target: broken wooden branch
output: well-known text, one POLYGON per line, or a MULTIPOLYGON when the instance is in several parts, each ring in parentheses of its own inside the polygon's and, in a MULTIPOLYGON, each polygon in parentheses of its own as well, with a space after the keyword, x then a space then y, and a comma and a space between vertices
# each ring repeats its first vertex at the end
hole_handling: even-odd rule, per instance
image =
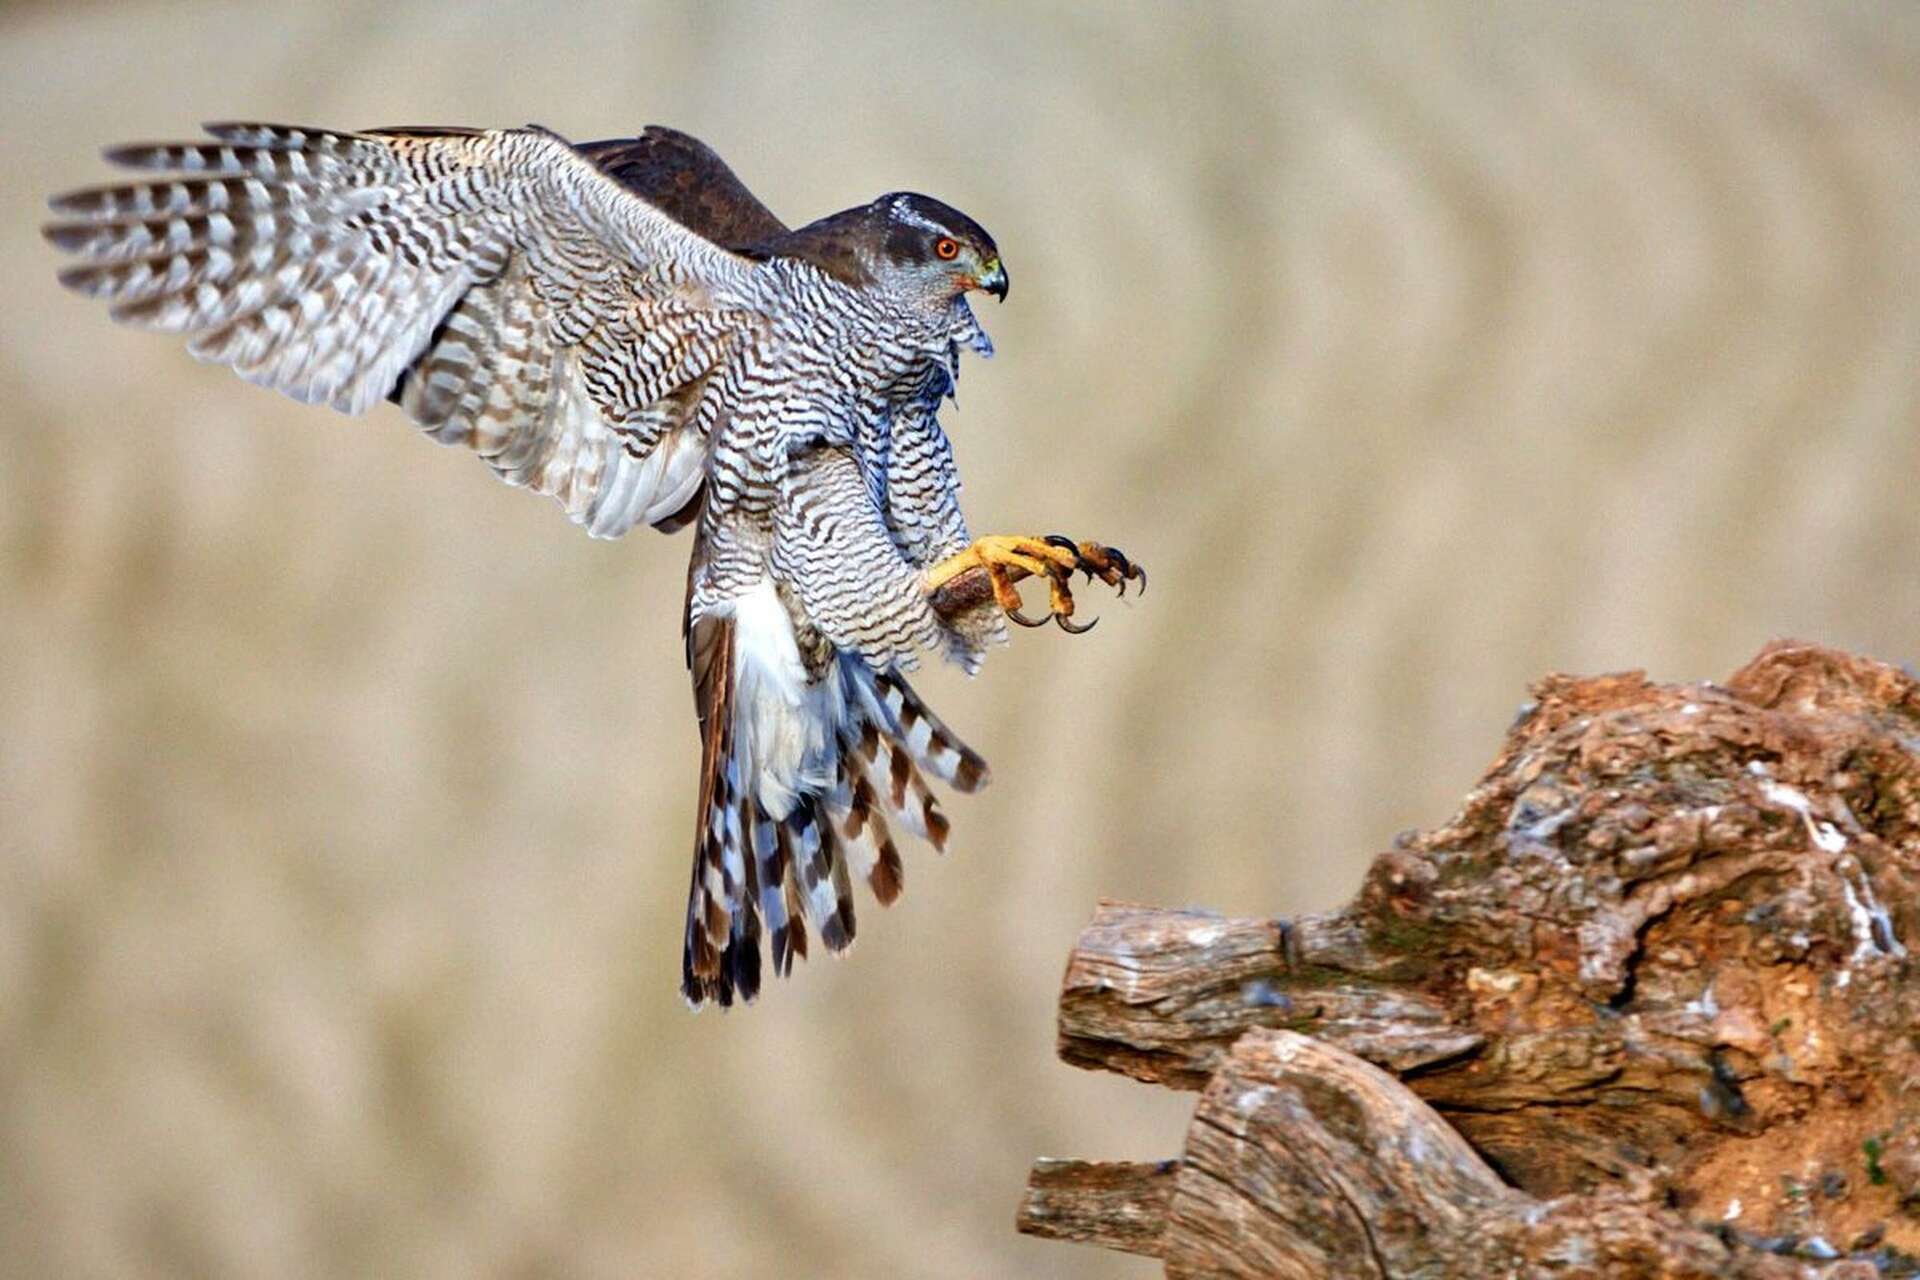
POLYGON ((1178 1162, 1132 1163, 1041 1159, 1034 1165, 1022 1211, 1023 1229, 1054 1239, 1072 1241, 1150 1256, 1160 1256, 1162 1234, 1178 1162))
POLYGON ((1920 687, 1893 667, 1806 645, 1774 644, 1725 685, 1656 686, 1638 674, 1543 680, 1490 770, 1451 821, 1379 855, 1355 901, 1342 911, 1279 922, 1103 903, 1077 944, 1061 991, 1059 1052, 1066 1062, 1203 1093, 1181 1158, 1164 1166, 1045 1165, 1036 1170, 1021 1230, 1159 1255, 1173 1276, 1841 1276, 1920 1275, 1920 975, 1907 948, 1920 928, 1920 687))

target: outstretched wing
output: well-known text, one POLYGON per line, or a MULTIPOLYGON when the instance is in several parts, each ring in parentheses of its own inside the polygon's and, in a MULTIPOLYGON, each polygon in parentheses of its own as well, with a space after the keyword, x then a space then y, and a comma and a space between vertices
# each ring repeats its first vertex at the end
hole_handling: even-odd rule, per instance
POLYGON ((400 129, 353 133, 267 125, 209 125, 213 141, 121 147, 107 153, 113 162, 170 176, 55 197, 48 240, 87 260, 61 274, 65 285, 110 303, 116 320, 189 335, 192 352, 296 398, 353 413, 392 397, 437 441, 471 447, 505 480, 552 496, 596 536, 616 536, 638 523, 668 522, 696 496, 717 407, 707 393, 727 355, 759 325, 752 301, 753 263, 697 234, 603 172, 563 140, 544 130, 400 129))

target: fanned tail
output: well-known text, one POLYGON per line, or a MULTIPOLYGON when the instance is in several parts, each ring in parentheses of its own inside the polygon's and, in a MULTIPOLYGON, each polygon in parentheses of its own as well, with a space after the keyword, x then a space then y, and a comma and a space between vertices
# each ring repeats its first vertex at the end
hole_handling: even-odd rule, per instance
POLYGON ((898 744, 904 748, 910 760, 963 793, 972 794, 990 780, 986 762, 953 733, 918 697, 901 676, 867 671, 868 680, 861 690, 871 700, 870 715, 874 722, 888 726, 898 744))
POLYGON ((968 793, 989 780, 985 762, 932 714, 899 676, 874 672, 856 658, 841 654, 813 688, 816 697, 784 714, 835 713, 821 772, 826 784, 794 788, 788 812, 775 816, 766 804, 781 788, 763 786, 745 725, 766 710, 746 703, 769 692, 739 672, 733 618, 702 620, 689 630, 689 651, 700 703, 704 750, 701 810, 683 956, 683 994, 691 1005, 754 1000, 761 980, 760 934, 767 933, 772 971, 783 978, 809 950, 809 923, 830 952, 845 951, 857 935, 852 881, 862 879, 882 906, 892 903, 904 889, 904 864, 892 832, 896 825, 944 851, 950 825, 926 780, 927 773, 968 793))

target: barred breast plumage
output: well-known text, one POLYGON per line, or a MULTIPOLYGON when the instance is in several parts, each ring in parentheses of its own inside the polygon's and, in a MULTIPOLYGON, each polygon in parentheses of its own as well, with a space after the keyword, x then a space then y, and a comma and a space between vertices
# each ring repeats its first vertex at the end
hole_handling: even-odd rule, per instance
POLYGON ((355 414, 390 398, 437 442, 469 448, 506 481, 550 496, 595 537, 697 523, 684 619, 703 745, 702 784, 681 982, 690 1003, 752 998, 759 988, 762 931, 777 973, 806 952, 809 927, 834 951, 854 939, 853 879, 889 903, 903 883, 895 826, 944 848, 948 827, 926 778, 970 792, 986 781, 986 766, 921 703, 901 677, 930 648, 973 666, 1002 630, 996 610, 943 618, 928 601, 927 567, 969 546, 950 446, 935 417, 963 350, 991 351, 964 297, 971 288, 1006 293, 997 247, 977 222, 929 197, 898 193, 790 231, 701 143, 667 129, 576 148, 546 130, 389 129, 360 132, 231 123, 208 127, 209 141, 116 148, 108 159, 157 177, 55 197, 48 239, 83 261, 61 274, 67 286, 108 303, 115 320, 187 335, 191 352, 296 398, 355 414))

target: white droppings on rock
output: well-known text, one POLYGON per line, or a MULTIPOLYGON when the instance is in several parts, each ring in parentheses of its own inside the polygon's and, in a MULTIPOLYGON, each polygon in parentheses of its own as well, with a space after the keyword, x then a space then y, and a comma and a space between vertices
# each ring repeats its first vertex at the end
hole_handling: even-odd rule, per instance
POLYGON ((1857 889, 1851 877, 1843 874, 1840 878, 1856 944, 1849 963, 1855 963, 1881 955, 1904 956, 1907 951, 1894 934, 1891 915, 1875 894, 1871 882, 1862 869, 1857 889))
MULTIPOLYGON (((1810 803, 1802 793, 1795 789, 1767 778, 1762 784, 1761 789, 1762 793, 1768 801, 1792 809, 1804 817, 1810 814, 1810 803)), ((1759 776, 1765 777, 1765 769, 1758 761, 1749 766, 1759 776)))
POLYGON ((1841 882, 1856 944, 1849 963, 1857 963, 1881 953, 1873 933, 1873 917, 1857 894, 1851 881, 1843 876, 1841 882))
POLYGON ((1720 1009, 1714 994, 1713 984, 1710 980, 1701 994, 1683 1007, 1686 1013, 1704 1018, 1710 1021, 1719 1015, 1720 1009))
POLYGON ((1733 1221, 1740 1217, 1742 1210, 1741 1200, 1737 1197, 1730 1200, 1723 1215, 1723 1221, 1733 1221))
POLYGON ((1516 972, 1492 970, 1476 967, 1469 970, 1467 977, 1467 984, 1470 990, 1487 990, 1503 994, 1510 994, 1520 989, 1524 981, 1524 975, 1516 972))
POLYGON ((1700 714, 1702 709, 1697 703, 1688 703, 1683 705, 1680 711, 1681 714, 1690 716, 1700 714))
POLYGON ((1814 820, 1810 802, 1806 796, 1795 788, 1767 779, 1761 783, 1762 794, 1769 802, 1789 809, 1798 814, 1807 830, 1810 841, 1818 848, 1829 853, 1840 853, 1848 846, 1847 838, 1831 822, 1814 820))

